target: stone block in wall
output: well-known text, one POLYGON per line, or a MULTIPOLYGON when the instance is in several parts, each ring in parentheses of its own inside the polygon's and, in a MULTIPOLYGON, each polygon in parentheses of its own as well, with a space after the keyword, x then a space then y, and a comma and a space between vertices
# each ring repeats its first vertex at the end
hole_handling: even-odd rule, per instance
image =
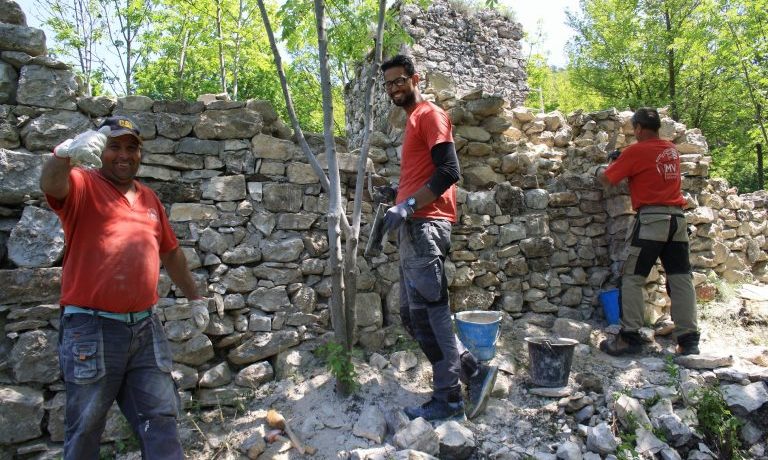
POLYGON ((463 138, 469 141, 484 142, 488 142, 491 138, 491 134, 483 128, 476 126, 461 125, 455 128, 455 135, 463 138))
POLYGON ((77 99, 77 106, 82 111, 93 117, 104 117, 111 114, 117 103, 117 99, 112 96, 85 96, 77 99))
POLYGON ((21 383, 29 382, 44 383, 51 383, 59 380, 60 374, 58 355, 58 332, 53 330, 35 330, 20 334, 9 356, 9 363, 13 371, 15 381, 21 383))
POLYGON ((26 17, 19 4, 12 0, 0 0, 0 22, 3 23, 23 26, 27 26, 26 17))
POLYGON ((15 149, 20 146, 20 140, 19 131, 17 128, 18 121, 16 117, 13 113, 12 106, 6 105, 0 105, 0 149, 15 149))
POLYGON ((20 204, 30 198, 42 197, 42 193, 39 188, 39 178, 41 173, 43 160, 42 156, 8 150, 0 148, 0 204, 20 204))
POLYGON ((202 186, 202 198, 209 199, 216 201, 231 201, 242 200, 246 198, 246 188, 245 177, 242 175, 236 175, 232 176, 213 177, 202 186))
POLYGON ((284 230, 308 230, 317 220, 319 216, 317 214, 300 212, 301 213, 282 213, 278 214, 276 228, 284 230))
POLYGON ((252 150, 254 155, 258 158, 270 159, 287 161, 297 159, 303 156, 298 146, 293 142, 262 134, 258 134, 251 139, 252 150))
POLYGON ((213 346, 209 338, 203 334, 199 334, 187 341, 180 343, 172 341, 169 342, 174 361, 191 366, 199 366, 214 357, 214 353, 213 346))
POLYGON ((539 238, 526 238, 520 242, 520 249, 527 258, 546 257, 550 255, 554 252, 554 240, 550 237, 543 237, 539 238))
POLYGON ((506 101, 501 96, 488 96, 481 98, 467 101, 465 105, 466 110, 479 117, 487 117, 495 115, 499 113, 506 103, 506 101))
POLYGON ((42 30, 21 25, 11 24, 0 22, 0 50, 15 51, 20 51, 28 54, 32 56, 38 56, 46 53, 46 49, 45 34, 42 30))
POLYGON ((289 182, 297 184, 309 184, 318 183, 319 179, 311 165, 304 163, 289 163, 286 168, 286 175, 289 182))
POLYGON ((265 208, 270 211, 277 212, 296 212, 300 211, 302 205, 303 189, 300 185, 272 183, 266 183, 263 187, 263 203, 265 208))
POLYGON ((228 355, 228 360, 235 365, 248 364, 263 360, 275 355, 281 351, 299 344, 299 337, 297 332, 293 330, 281 330, 269 333, 257 333, 251 338, 241 345, 230 351, 228 355))
POLYGON ((251 390, 231 385, 228 386, 209 389, 202 389, 197 392, 196 397, 198 404, 203 407, 235 406, 243 403, 249 398, 251 390))
POLYGON ((20 72, 16 98, 19 104, 57 109, 72 110, 77 110, 76 100, 79 89, 74 73, 68 70, 53 69, 39 65, 25 65, 20 72))
POLYGON ((170 182, 172 181, 176 181, 181 177, 181 173, 177 170, 158 166, 154 166, 145 164, 141 164, 137 173, 136 176, 140 178, 147 178, 170 182))
POLYGON ((165 112, 170 113, 187 115, 200 113, 204 110, 205 106, 202 101, 189 101, 178 100, 174 101, 155 101, 152 106, 152 112, 159 113, 165 112))
POLYGON ((0 270, 0 305, 7 304, 16 304, 56 302, 59 298, 60 292, 61 267, 28 269, 0 270))
POLYGON ((258 287, 250 293, 246 301, 248 306, 254 308, 258 308, 266 312, 273 312, 280 311, 291 305, 285 286, 279 286, 272 288, 258 287))
POLYGON ((204 158, 200 156, 188 154, 180 154, 174 155, 149 153, 143 156, 141 162, 145 164, 167 166, 175 169, 188 170, 204 169, 204 158))
POLYGON ((255 111, 242 108, 227 110, 205 110, 195 124, 193 131, 198 138, 205 139, 227 139, 248 138, 256 135, 261 132, 263 122, 260 114, 255 111))
POLYGON ((486 188, 490 186, 504 182, 505 179, 503 175, 496 173, 489 165, 479 165, 468 168, 464 171, 464 186, 468 188, 486 188))
POLYGON ((232 372, 226 362, 222 362, 203 372, 198 383, 201 388, 214 388, 229 384, 233 378, 232 372))
POLYGON ((219 213, 216 207, 212 205, 193 203, 174 203, 171 208, 169 219, 174 222, 183 222, 195 220, 207 220, 216 219, 219 217, 219 213))
POLYGON ((500 208, 503 215, 517 215, 522 214, 525 210, 525 196, 523 190, 519 187, 514 186, 507 182, 501 182, 496 188, 496 201, 500 208))
POLYGON ((11 232, 7 245, 9 259, 16 265, 20 267, 31 268, 50 267, 59 261, 64 251, 64 234, 59 219, 52 211, 34 206, 26 206, 22 213, 22 217, 11 232))
POLYGON ((213 155, 218 156, 222 149, 222 145, 220 141, 199 139, 191 137, 185 137, 180 140, 176 147, 175 153, 189 153, 199 155, 213 155))
POLYGON ((250 388, 258 388, 260 385, 273 379, 275 374, 272 367, 268 361, 263 361, 247 366, 240 371, 239 371, 235 378, 235 384, 239 386, 250 388))
POLYGON ((301 238, 297 236, 292 236, 284 239, 275 241, 271 240, 263 240, 260 244, 263 260, 273 262, 292 262, 297 260, 304 249, 304 244, 301 238))
POLYGON ((186 365, 174 362, 171 374, 179 390, 183 390, 195 388, 197 386, 198 378, 198 371, 195 369, 186 365))
POLYGON ((264 124, 268 125, 279 119, 278 114, 270 101, 264 100, 251 99, 251 100, 246 101, 245 107, 250 110, 258 112, 261 116, 264 124))
POLYGON ((118 98, 116 109, 119 112, 151 112, 154 104, 154 101, 149 97, 141 95, 130 95, 118 98))
POLYGON ((495 299, 496 293, 488 291, 476 286, 469 286, 469 287, 453 289, 449 292, 450 302, 453 311, 480 310, 487 310, 491 308, 495 299))
POLYGON ((43 113, 23 126, 20 133, 25 147, 31 151, 41 151, 52 152, 54 147, 66 139, 72 138, 83 132, 94 128, 94 126, 89 118, 80 113, 67 110, 55 110, 43 113))
POLYGON ((192 116, 170 113, 157 113, 156 118, 157 135, 172 139, 179 139, 188 136, 192 131, 196 119, 192 116))
POLYGON ((30 388, 6 385, 0 387, 0 444, 12 444, 34 439, 42 435, 41 424, 44 414, 44 400, 42 391, 30 388))
POLYGON ((17 85, 18 75, 13 66, 0 60, 0 104, 15 104, 16 100, 17 85))
POLYGON ((355 299, 355 303, 357 322, 357 326, 362 328, 370 326, 374 326, 379 329, 383 323, 382 302, 380 296, 376 293, 369 292, 367 293, 358 293, 355 299))

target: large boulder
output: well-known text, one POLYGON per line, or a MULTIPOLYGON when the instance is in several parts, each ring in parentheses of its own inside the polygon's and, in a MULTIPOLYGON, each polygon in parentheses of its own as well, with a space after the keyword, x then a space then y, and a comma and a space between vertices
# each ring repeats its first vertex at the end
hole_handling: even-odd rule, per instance
POLYGON ((22 217, 12 231, 8 243, 8 256, 17 266, 29 268, 50 267, 59 261, 64 251, 64 233, 58 217, 51 211, 33 206, 28 206, 23 209, 22 217))
POLYGON ((66 110, 55 110, 45 113, 25 124, 21 130, 21 134, 24 144, 29 151, 46 151, 51 152, 60 143, 68 138, 72 138, 81 133, 94 127, 89 118, 78 112, 66 110))
POLYGON ((194 132, 197 137, 201 139, 229 139, 250 138, 261 132, 263 122, 260 114, 255 111, 242 108, 228 110, 207 110, 201 114, 199 119, 194 127, 194 132))
POLYGON ((29 388, 10 386, 0 386, 0 445, 20 442, 36 438, 42 434, 41 425, 44 414, 44 400, 42 391, 29 388))
POLYGON ((30 198, 37 198, 42 196, 39 186, 39 180, 42 168, 43 156, 0 149, 0 204, 20 204, 30 198))
POLYGON ((29 269, 0 270, 0 304, 18 304, 38 302, 42 303, 58 301, 60 295, 61 267, 29 269))
MULTIPOLYGON (((45 34, 42 30, 21 25, 11 24, 0 22, 0 49, 3 50, 24 52, 32 56, 42 55, 46 53, 46 45, 45 34)), ((6 11, 4 6, 0 5, 0 11, 6 11)))
POLYGON ((39 65, 27 65, 21 68, 17 92, 17 100, 20 104, 57 109, 72 110, 77 110, 77 103, 78 85, 74 73, 68 70, 53 69, 39 65))

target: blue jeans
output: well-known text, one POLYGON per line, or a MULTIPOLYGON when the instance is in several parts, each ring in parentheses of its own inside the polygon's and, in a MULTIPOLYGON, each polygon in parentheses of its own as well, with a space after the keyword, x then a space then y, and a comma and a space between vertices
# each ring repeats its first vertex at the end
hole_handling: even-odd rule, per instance
POLYGON ((139 440, 143 459, 184 459, 177 429, 177 417, 179 409, 179 400, 175 385, 170 373, 172 369, 172 356, 162 325, 155 315, 133 324, 87 314, 67 314, 62 316, 60 332, 59 360, 66 387, 64 460, 98 460, 100 440, 105 427, 107 413, 115 399, 139 440))
POLYGON ((478 361, 463 345, 454 332, 448 293, 448 284, 443 264, 450 249, 451 223, 445 220, 417 219, 407 219, 400 228, 398 236, 400 259, 400 315, 405 329, 419 344, 432 366, 433 372, 433 395, 436 399, 453 402, 461 401, 461 382, 466 384, 478 367, 478 361))

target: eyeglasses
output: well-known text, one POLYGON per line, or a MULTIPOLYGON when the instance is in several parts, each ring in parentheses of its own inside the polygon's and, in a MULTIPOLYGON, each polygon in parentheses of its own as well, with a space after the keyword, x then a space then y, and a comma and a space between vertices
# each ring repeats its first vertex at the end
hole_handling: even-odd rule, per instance
POLYGON ((384 87, 386 90, 390 90, 394 87, 401 87, 405 85, 406 81, 408 81, 410 77, 402 76, 393 80, 384 82, 384 87))

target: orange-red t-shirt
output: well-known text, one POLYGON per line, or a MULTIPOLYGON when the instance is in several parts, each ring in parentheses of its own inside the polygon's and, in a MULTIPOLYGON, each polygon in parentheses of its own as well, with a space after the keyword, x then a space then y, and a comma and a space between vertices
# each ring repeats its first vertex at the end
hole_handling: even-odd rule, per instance
MULTIPOLYGON (((422 187, 428 183, 436 168, 431 158, 431 149, 438 144, 448 142, 453 142, 451 121, 443 110, 431 102, 425 101, 418 104, 407 120, 402 150, 401 173, 396 202, 400 204, 422 187)), ((439 197, 431 203, 419 209, 414 213, 414 217, 418 217, 434 219, 444 219, 455 223, 457 219, 456 202, 456 185, 454 184, 439 197)))
POLYGON ((618 159, 609 165, 604 174, 611 184, 618 184, 623 178, 628 178, 632 205, 635 210, 647 205, 670 206, 685 206, 687 202, 681 192, 680 158, 674 144, 668 141, 656 138, 637 142, 624 149, 618 159))
POLYGON ((133 205, 99 171, 73 168, 69 177, 70 192, 63 201, 47 195, 47 201, 62 221, 66 245, 63 267, 60 305, 73 305, 117 313, 143 311, 158 301, 157 287, 160 264, 159 254, 175 249, 179 243, 170 226, 163 207, 156 194, 146 186, 135 181, 137 195, 133 205))

